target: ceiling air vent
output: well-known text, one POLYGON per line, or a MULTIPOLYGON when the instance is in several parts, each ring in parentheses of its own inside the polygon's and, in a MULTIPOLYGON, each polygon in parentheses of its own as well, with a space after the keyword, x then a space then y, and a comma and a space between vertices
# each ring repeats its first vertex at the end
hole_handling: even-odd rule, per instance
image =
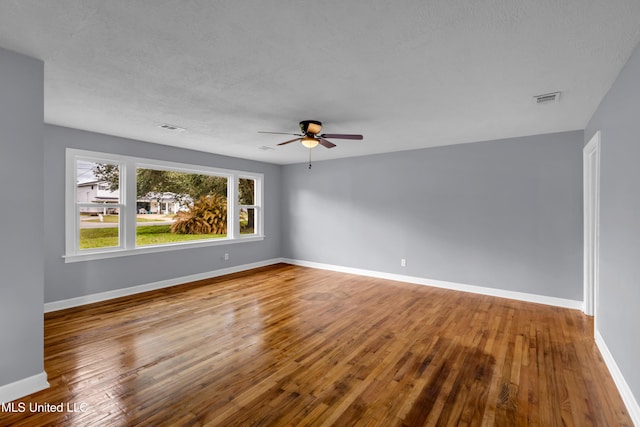
POLYGON ((550 93, 539 95, 533 97, 533 102, 536 104, 542 104, 557 103, 559 100, 560 96, 560 92, 553 92, 555 93, 550 93))
POLYGON ((171 131, 176 132, 182 132, 186 130, 187 129, 183 128, 177 126, 164 123, 165 124, 160 124, 158 127, 162 129, 171 131))

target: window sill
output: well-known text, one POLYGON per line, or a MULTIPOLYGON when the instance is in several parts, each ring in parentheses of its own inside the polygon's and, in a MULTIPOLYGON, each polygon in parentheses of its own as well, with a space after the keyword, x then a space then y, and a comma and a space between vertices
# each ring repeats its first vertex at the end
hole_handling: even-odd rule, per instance
POLYGON ((170 244, 151 246, 145 246, 132 249, 121 249, 105 250, 97 252, 86 252, 70 255, 63 255, 64 263, 71 263, 121 257, 143 254, 190 249, 205 247, 235 244, 239 243, 260 241, 264 240, 265 235, 251 235, 253 236, 241 237, 234 239, 220 239, 195 242, 176 243, 170 244))

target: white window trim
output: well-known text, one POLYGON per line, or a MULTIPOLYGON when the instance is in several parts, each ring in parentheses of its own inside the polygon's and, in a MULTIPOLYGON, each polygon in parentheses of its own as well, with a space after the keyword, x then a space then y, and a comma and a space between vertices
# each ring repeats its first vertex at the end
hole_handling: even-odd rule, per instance
MULTIPOLYGON (((67 148, 66 152, 65 203, 65 253, 63 257, 66 263, 151 253, 257 241, 264 240, 263 188, 264 174, 158 160, 67 148), (149 246, 136 247, 136 168, 145 168, 228 177, 227 194, 227 237, 149 246), (80 250, 78 246, 80 229, 79 224, 78 203, 76 203, 76 165, 78 160, 115 163, 121 165, 120 181, 119 224, 120 229, 119 246, 115 247, 80 250), (256 180, 255 192, 256 214, 256 233, 242 236, 239 231, 239 205, 237 195, 237 187, 240 178, 248 178, 256 180)), ((102 204, 91 204, 93 208, 102 204)), ((110 208, 117 207, 111 203, 110 208)))
POLYGON ((234 230, 236 233, 233 237, 243 239, 262 235, 263 225, 263 211, 262 213, 263 205, 263 188, 262 179, 258 180, 255 175, 241 174, 236 179, 252 179, 256 181, 254 188, 254 205, 249 205, 239 204, 237 195, 234 199, 237 207, 236 212, 238 213, 234 218, 234 230), (255 229, 253 234, 240 235, 239 216, 240 208, 254 209, 255 220, 254 225, 255 229))

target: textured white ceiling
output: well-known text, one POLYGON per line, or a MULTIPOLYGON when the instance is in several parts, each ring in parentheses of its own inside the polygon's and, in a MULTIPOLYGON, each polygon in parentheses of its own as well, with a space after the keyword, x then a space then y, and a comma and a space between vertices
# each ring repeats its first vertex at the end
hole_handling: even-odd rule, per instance
POLYGON ((289 139, 284 135, 258 135, 257 130, 297 132, 300 119, 322 120, 326 133, 363 133, 364 141, 334 140, 339 146, 330 150, 318 146, 313 153, 316 160, 570 130, 583 129, 640 39, 640 0, 410 0, 394 2, 386 0, 246 0, 242 1, 76 0, 0 0, 0 46, 45 60, 45 119, 48 123, 227 155, 282 164, 306 161, 308 153, 300 144, 290 144, 269 152, 257 149, 289 139), (530 99, 533 95, 562 90, 561 102, 537 107, 530 99), (186 128, 186 132, 172 133, 156 127, 163 122, 186 128))

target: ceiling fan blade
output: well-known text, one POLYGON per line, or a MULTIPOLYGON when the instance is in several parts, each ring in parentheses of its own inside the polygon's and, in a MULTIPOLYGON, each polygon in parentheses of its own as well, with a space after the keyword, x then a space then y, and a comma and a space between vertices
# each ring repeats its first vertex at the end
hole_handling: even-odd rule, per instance
POLYGON ((320 144, 327 148, 332 148, 336 146, 336 145, 331 142, 327 140, 322 137, 318 137, 317 139, 319 143, 320 144))
POLYGON ((274 134, 289 135, 303 136, 302 134, 296 133, 292 133, 274 132, 262 131, 258 131, 258 133, 270 134, 274 134))
POLYGON ((297 137, 299 138, 295 138, 281 143, 277 144, 278 146, 288 144, 292 142, 300 140, 301 138, 297 137))
POLYGON ((361 140, 363 139, 363 135, 351 134, 324 134, 320 135, 321 138, 342 139, 361 140))

